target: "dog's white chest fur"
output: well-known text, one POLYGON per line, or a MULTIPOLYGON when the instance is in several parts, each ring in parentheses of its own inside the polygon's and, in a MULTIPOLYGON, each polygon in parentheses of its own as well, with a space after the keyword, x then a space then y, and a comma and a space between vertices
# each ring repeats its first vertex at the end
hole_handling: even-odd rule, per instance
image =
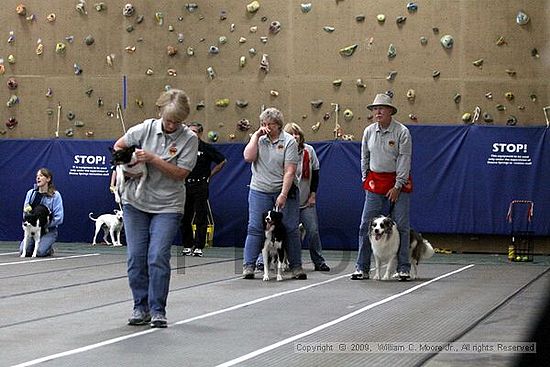
POLYGON ((399 247, 400 237, 396 224, 390 217, 380 216, 373 219, 369 228, 369 237, 375 262, 375 273, 373 279, 378 280, 386 280, 390 279, 390 273, 395 271, 397 260, 397 255, 399 247), (382 277, 380 276, 381 268, 386 265, 386 271, 382 277))
POLYGON ((284 279, 282 275, 286 256, 286 246, 285 242, 286 236, 286 231, 282 222, 282 213, 271 210, 263 214, 263 218, 265 237, 264 245, 262 250, 262 254, 264 262, 264 272, 263 281, 269 281, 269 270, 271 262, 277 262, 277 280, 280 281, 284 279))
POLYGON ((265 231, 265 236, 266 238, 264 243, 264 247, 270 256, 276 257, 277 255, 277 251, 282 248, 282 241, 278 241, 273 239, 272 232, 270 231, 265 231))

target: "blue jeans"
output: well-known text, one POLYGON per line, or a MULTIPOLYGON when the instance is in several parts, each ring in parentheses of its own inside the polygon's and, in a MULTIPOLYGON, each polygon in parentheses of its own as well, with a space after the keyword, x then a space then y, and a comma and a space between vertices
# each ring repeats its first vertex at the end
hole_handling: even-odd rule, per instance
POLYGON ((304 227, 306 234, 303 242, 308 243, 311 260, 313 261, 314 265, 318 266, 326 262, 322 255, 322 249, 318 227, 318 220, 315 206, 310 207, 305 207, 300 209, 300 221, 304 227))
POLYGON ((165 315, 166 302, 168 294, 171 271, 170 262, 171 254, 170 250, 181 220, 182 214, 178 213, 149 213, 141 211, 126 203, 123 208, 123 217, 127 242, 129 285, 133 294, 134 304, 134 309, 138 309, 155 314, 165 315))
MULTIPOLYGON (((359 231, 359 247, 356 265, 357 269, 366 272, 370 271, 370 266, 372 250, 368 234, 369 224, 370 220, 377 216, 382 214, 387 215, 389 208, 389 201, 384 195, 376 194, 366 190, 366 194, 359 231)), ((411 266, 409 261, 410 231, 409 213, 410 207, 410 194, 401 192, 395 205, 391 216, 397 225, 400 236, 400 243, 398 255, 398 262, 397 271, 409 272, 411 266)))
MULTIPOLYGON (((41 236, 39 247, 37 253, 37 257, 41 257, 50 256, 50 251, 58 236, 58 231, 56 227, 51 227, 47 233, 41 236)), ((34 248, 34 241, 31 237, 27 246, 26 252, 29 257, 32 255, 34 248)), ((23 247, 23 241, 21 241, 19 251, 22 255, 23 247)))
MULTIPOLYGON (((244 250, 244 260, 243 265, 246 267, 255 267, 256 261, 263 247, 264 238, 263 213, 274 208, 277 197, 280 193, 266 193, 250 189, 248 198, 249 208, 249 215, 246 240, 244 250)), ((299 234, 299 193, 298 190, 294 198, 288 197, 283 211, 283 223, 286 227, 288 240, 288 257, 290 270, 302 266, 301 255, 301 246, 299 234)))

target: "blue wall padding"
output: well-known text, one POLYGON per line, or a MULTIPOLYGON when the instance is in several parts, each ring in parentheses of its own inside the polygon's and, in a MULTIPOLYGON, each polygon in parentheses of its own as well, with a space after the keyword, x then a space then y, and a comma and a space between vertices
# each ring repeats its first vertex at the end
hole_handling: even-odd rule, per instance
MULTIPOLYGON (((412 172, 414 184, 411 213, 411 224, 418 231, 436 233, 491 234, 508 234, 513 230, 533 230, 537 236, 550 235, 550 221, 547 214, 550 210, 550 137, 546 128, 521 128, 515 127, 409 125, 413 139, 413 157, 412 172), (527 222, 527 205, 519 204, 514 207, 512 224, 505 219, 511 200, 530 200, 535 203, 532 221, 527 222)), ((23 201, 26 192, 33 184, 37 169, 44 166, 53 170, 55 183, 63 196, 65 208, 65 222, 60 229, 60 242, 91 242, 95 224, 87 218, 90 211, 96 214, 110 212, 117 207, 109 190, 109 148, 114 141, 58 140, 0 140, 0 175, 2 182, 0 193, 0 240, 8 241, 20 240, 22 236, 21 222, 23 201)), ((358 229, 364 198, 360 180, 360 142, 325 141, 313 143, 321 163, 318 205, 320 231, 324 249, 356 249, 358 229)), ((215 219, 215 246, 242 246, 246 235, 248 186, 250 178, 250 166, 242 159, 243 143, 215 145, 228 159, 228 164, 211 182, 210 197, 215 219)))

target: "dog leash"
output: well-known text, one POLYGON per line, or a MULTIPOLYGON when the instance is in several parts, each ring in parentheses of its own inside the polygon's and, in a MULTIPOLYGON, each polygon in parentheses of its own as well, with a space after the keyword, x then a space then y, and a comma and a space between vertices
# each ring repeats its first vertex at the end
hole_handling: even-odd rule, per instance
POLYGON ((395 202, 391 202, 390 200, 390 204, 388 216, 389 217, 391 218, 392 217, 392 213, 394 209, 395 205, 395 202))

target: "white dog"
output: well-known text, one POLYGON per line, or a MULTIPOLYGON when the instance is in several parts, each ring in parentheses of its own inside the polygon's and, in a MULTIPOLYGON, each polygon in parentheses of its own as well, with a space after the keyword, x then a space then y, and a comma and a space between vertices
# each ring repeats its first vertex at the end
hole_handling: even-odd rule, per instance
POLYGON ((373 279, 378 280, 390 280, 390 273, 395 272, 400 238, 396 223, 390 217, 382 216, 378 216, 371 221, 369 227, 368 234, 370 241, 375 262, 375 273, 373 279), (386 266, 386 270, 383 276, 380 276, 381 270, 384 265, 386 266))
POLYGON ((121 241, 121 233, 123 226, 123 212, 120 210, 114 210, 114 214, 106 214, 100 215, 97 219, 92 217, 93 213, 89 213, 89 218, 95 222, 95 232, 92 245, 95 246, 96 244, 96 238, 100 230, 103 229, 103 237, 105 242, 109 245, 112 244, 108 241, 107 234, 109 234, 113 242, 113 246, 122 246, 121 241))
POLYGON ((146 164, 142 162, 138 162, 135 154, 136 146, 132 146, 130 147, 121 149, 116 151, 110 148, 112 155, 111 164, 116 167, 116 186, 114 192, 116 202, 120 204, 121 202, 121 197, 126 187, 126 177, 139 180, 136 189, 135 196, 140 197, 143 185, 147 175, 147 168, 146 164))

